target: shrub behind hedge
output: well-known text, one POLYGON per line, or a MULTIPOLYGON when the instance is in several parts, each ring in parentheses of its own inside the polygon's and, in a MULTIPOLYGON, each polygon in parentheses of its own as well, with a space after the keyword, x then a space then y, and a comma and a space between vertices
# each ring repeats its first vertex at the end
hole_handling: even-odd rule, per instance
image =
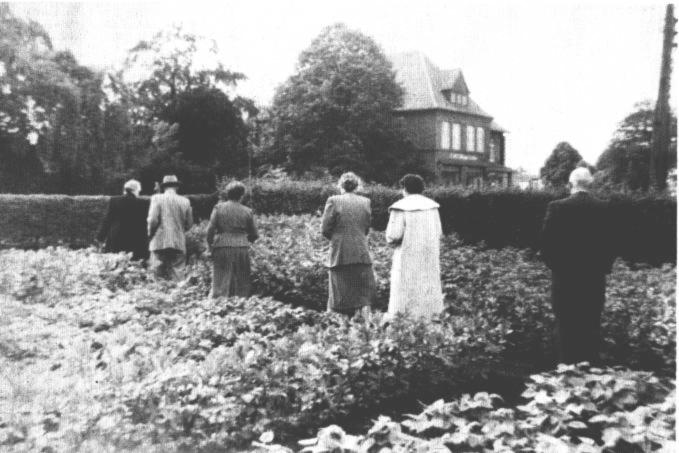
MULTIPOLYGON (((510 190, 479 192, 471 192, 456 188, 436 188, 425 193, 441 204, 440 213, 445 233, 455 232, 466 243, 484 242, 488 247, 499 248, 508 246, 537 249, 539 245, 539 235, 547 205, 551 201, 564 197, 566 193, 510 190)), ((62 243, 76 248, 91 244, 105 211, 108 197, 99 196, 21 195, 0 195, 0 205, 5 215, 0 218, 0 246, 37 247, 62 243)), ((615 238, 619 256, 628 261, 658 264, 665 262, 676 262, 676 200, 664 197, 615 195, 607 194, 614 226, 611 233, 615 238)), ((289 215, 321 212, 328 197, 337 193, 336 187, 322 182, 279 182, 257 181, 244 201, 259 214, 284 214, 289 215)), ((400 197, 399 190, 378 186, 370 186, 365 189, 365 195, 372 199, 373 228, 383 231, 388 220, 388 207, 400 197)), ((189 195, 197 221, 208 218, 218 198, 217 193, 205 195, 189 195)))

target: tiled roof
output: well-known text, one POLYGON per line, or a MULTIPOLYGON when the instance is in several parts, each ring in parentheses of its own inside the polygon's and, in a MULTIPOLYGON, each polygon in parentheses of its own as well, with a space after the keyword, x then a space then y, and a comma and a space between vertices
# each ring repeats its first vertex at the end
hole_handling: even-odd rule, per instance
POLYGON ((423 53, 415 51, 389 55, 395 71, 397 80, 405 90, 403 105, 399 110, 414 110, 439 109, 493 118, 484 111, 470 98, 467 106, 454 104, 445 99, 442 90, 464 87, 466 89, 464 78, 460 69, 446 70, 441 70, 432 63, 423 53))
POLYGON ((506 129, 501 126, 494 120, 492 122, 491 120, 490 128, 492 131, 507 132, 508 132, 506 129))

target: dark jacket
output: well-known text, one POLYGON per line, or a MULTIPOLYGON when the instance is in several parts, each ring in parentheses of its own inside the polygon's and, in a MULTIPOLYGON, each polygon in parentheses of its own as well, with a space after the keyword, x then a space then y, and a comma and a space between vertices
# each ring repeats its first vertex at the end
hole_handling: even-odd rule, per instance
POLYGON ((571 275, 604 275, 610 273, 614 258, 613 241, 611 240, 614 226, 611 222, 606 203, 585 192, 578 192, 565 199, 559 200, 549 203, 543 225, 541 249, 542 256, 547 266, 556 273, 571 275))
POLYGON ((207 232, 207 238, 208 246, 212 248, 225 247, 239 247, 248 246, 250 242, 254 242, 258 238, 258 234, 255 226, 253 214, 251 209, 235 201, 219 202, 213 210, 211 215, 207 232))
POLYGON ((322 220, 322 235, 331 241, 330 251, 326 265, 332 267, 349 264, 372 264, 367 243, 367 235, 371 222, 371 213, 370 202, 368 198, 351 193, 341 195, 333 196, 327 200, 322 220))
POLYGON ((146 228, 146 215, 148 208, 148 202, 133 195, 128 194, 121 196, 110 197, 108 209, 97 236, 98 241, 105 241, 104 251, 113 253, 122 252, 133 252, 133 259, 148 259, 148 244, 146 228))

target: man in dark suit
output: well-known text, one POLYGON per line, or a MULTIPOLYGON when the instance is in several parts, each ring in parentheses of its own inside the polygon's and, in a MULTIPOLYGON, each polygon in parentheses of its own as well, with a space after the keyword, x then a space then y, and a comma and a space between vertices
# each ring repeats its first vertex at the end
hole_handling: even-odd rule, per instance
POLYGON ((100 242, 105 242, 104 251, 112 253, 125 252, 132 252, 133 260, 145 260, 149 257, 146 227, 146 214, 148 210, 148 202, 139 198, 141 184, 135 180, 125 182, 124 189, 124 195, 110 198, 108 210, 97 236, 100 242))
POLYGON ((549 203, 543 225, 541 250, 543 259, 552 272, 552 304, 556 319, 558 358, 561 363, 577 363, 583 361, 598 362, 601 317, 605 300, 606 274, 610 273, 614 257, 611 238, 612 234, 606 203, 592 196, 588 191, 592 176, 587 168, 577 168, 570 174, 571 197, 549 203))

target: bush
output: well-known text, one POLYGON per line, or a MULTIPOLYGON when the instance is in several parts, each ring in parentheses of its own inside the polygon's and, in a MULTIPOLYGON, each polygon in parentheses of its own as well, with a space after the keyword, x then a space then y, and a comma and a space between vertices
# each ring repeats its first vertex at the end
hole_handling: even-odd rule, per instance
MULTIPOLYGON (((442 222, 445 234, 454 233, 465 243, 482 243, 491 248, 513 247, 537 249, 543 220, 548 202, 563 197, 565 193, 551 192, 525 192, 517 190, 494 190, 483 192, 471 192, 457 188, 434 188, 425 193, 439 202, 442 222)), ((63 244, 73 247, 83 247, 91 244, 106 209, 107 197, 72 197, 57 195, 0 195, 0 205, 6 214, 0 221, 0 246, 29 248, 63 244)), ((656 265, 666 262, 676 262, 676 200, 669 198, 605 193, 604 197, 610 201, 612 224, 616 225, 611 232, 617 245, 617 254, 626 261, 645 262, 656 265)), ((336 187, 323 182, 305 182, 297 181, 275 182, 263 180, 254 183, 244 201, 259 215, 276 214, 288 215, 320 213, 328 197, 337 193, 336 187)), ((380 186, 367 186, 364 193, 372 200, 373 229, 383 231, 388 221, 388 207, 401 196, 398 190, 380 186)), ((219 196, 215 193, 207 195, 189 195, 196 221, 208 218, 219 196)))
MULTIPOLYGON (((0 194, 0 207, 4 214, 0 219, 0 248, 38 248, 61 245, 74 248, 89 247, 94 241, 107 209, 110 197, 106 196, 29 195, 16 195, 0 194)), ((218 196, 214 195, 189 195, 196 221, 208 219, 218 196)), ((142 197, 142 199, 148 201, 150 197, 142 197)))
MULTIPOLYGON (((463 245, 450 237, 445 241, 443 274, 448 310, 432 324, 401 317, 384 326, 378 315, 368 323, 258 297, 247 299, 205 299, 209 281, 208 262, 196 258, 190 268, 190 284, 182 287, 146 282, 143 269, 124 255, 97 254, 90 250, 45 249, 36 252, 13 250, 0 252, 0 281, 3 291, 21 298, 24 304, 46 303, 71 316, 83 329, 84 347, 96 360, 97 400, 102 402, 102 412, 88 424, 88 435, 110 440, 119 449, 132 449, 150 440, 165 451, 176 449, 213 451, 241 448, 270 429, 285 441, 308 435, 329 422, 362 431, 369 418, 381 414, 392 415, 415 409, 417 400, 427 402, 489 387, 487 378, 508 364, 523 361, 531 368, 549 365, 552 320, 548 299, 549 274, 544 266, 519 249, 487 250, 463 245)), ((608 304, 604 313, 605 360, 673 375, 675 362, 674 267, 631 269, 619 261, 609 281, 608 304)), ((578 431, 595 423, 571 410, 592 400, 608 416, 606 428, 628 425, 644 418, 626 419, 612 408, 620 402, 620 411, 634 411, 629 395, 640 400, 653 418, 665 410, 649 399, 656 391, 655 377, 641 373, 629 375, 604 371, 565 368, 543 381, 535 380, 537 410, 548 413, 552 438, 542 438, 541 424, 522 413, 507 422, 528 429, 527 448, 535 441, 566 442, 558 436, 573 433, 599 441, 598 434, 578 431), (602 375, 600 386, 590 375, 602 375)), ((272 216, 260 220, 262 251, 283 257, 284 262, 271 265, 255 246, 253 261, 259 273, 258 290, 281 294, 314 307, 324 307, 326 294, 317 218, 272 216), (321 295, 320 301, 311 300, 306 291, 321 295), (302 258, 312 262, 299 273, 302 258)), ((521 439, 481 431, 473 421, 492 426, 497 414, 487 419, 469 419, 451 434, 466 452, 467 442, 521 439)), ((382 242, 374 242, 378 282, 385 286, 391 250, 382 242)), ((477 408, 488 398, 478 397, 463 404, 477 408)))
MULTIPOLYGON (((525 369, 554 367, 553 338, 554 319, 550 301, 551 272, 528 252, 510 248, 497 250, 465 245, 454 236, 445 236, 441 250, 441 272, 447 312, 453 316, 474 317, 481 313, 494 325, 506 325, 511 329, 506 338, 507 343, 504 355, 508 367, 516 367, 519 374, 525 369)), ((608 280, 606 305, 603 317, 603 353, 608 363, 620 364, 672 374, 675 366, 675 288, 676 272, 673 266, 631 268, 618 259, 608 280)), ((290 217, 277 215, 258 217, 258 227, 261 237, 252 247, 253 284, 255 293, 299 306, 320 310, 325 310, 327 298, 327 271, 324 264, 329 242, 320 235, 320 218, 307 215, 290 217)), ((368 237, 377 284, 377 307, 384 310, 387 306, 392 249, 386 244, 382 233, 372 231, 368 237)), ((205 237, 205 224, 193 228, 191 235, 198 254, 205 237)), ((205 262, 206 269, 202 273, 207 287, 209 283, 209 263, 205 262)))
MULTIPOLYGON (((467 332, 462 331, 463 321, 444 318, 439 324, 429 324, 400 317, 387 327, 347 319, 331 313, 318 314, 319 322, 307 326, 304 320, 295 332, 286 327, 282 334, 248 330, 239 333, 232 344, 220 333, 241 325, 254 325, 251 312, 228 314, 223 322, 211 318, 209 326, 222 325, 224 330, 216 328, 208 340, 204 334, 193 335, 204 328, 183 316, 174 327, 159 334, 160 344, 155 343, 154 354, 164 355, 166 350, 177 351, 176 333, 181 331, 194 349, 170 367, 149 373, 141 381, 122 386, 116 398, 123 404, 125 416, 120 420, 135 424, 144 424, 159 439, 189 438, 192 445, 230 447, 241 447, 254 439, 261 432, 268 429, 284 432, 288 439, 309 434, 324 423, 350 421, 358 412, 366 416, 389 407, 402 410, 413 406, 417 400, 430 401, 437 395, 467 386, 478 378, 482 367, 491 366, 500 349, 502 329, 489 326, 482 318, 463 320, 467 332)), ((279 319, 286 317, 277 310, 291 310, 282 306, 274 308, 262 315, 279 319)), ((258 312, 256 299, 249 307, 258 312)))
MULTIPOLYGON (((300 443, 308 446, 301 452, 329 453, 336 450, 350 453, 387 451, 417 451, 572 452, 590 453, 676 451, 675 432, 675 401, 674 382, 662 381, 648 373, 634 372, 623 369, 597 369, 581 364, 577 366, 560 366, 553 371, 532 376, 523 395, 527 403, 512 408, 503 407, 501 399, 496 394, 478 393, 473 396, 467 395, 447 403, 440 400, 426 407, 420 414, 407 416, 403 422, 398 423, 381 416, 364 436, 349 436, 338 425, 321 429, 317 437, 300 443)), ((264 451, 276 451, 276 446, 256 443, 264 451)))

